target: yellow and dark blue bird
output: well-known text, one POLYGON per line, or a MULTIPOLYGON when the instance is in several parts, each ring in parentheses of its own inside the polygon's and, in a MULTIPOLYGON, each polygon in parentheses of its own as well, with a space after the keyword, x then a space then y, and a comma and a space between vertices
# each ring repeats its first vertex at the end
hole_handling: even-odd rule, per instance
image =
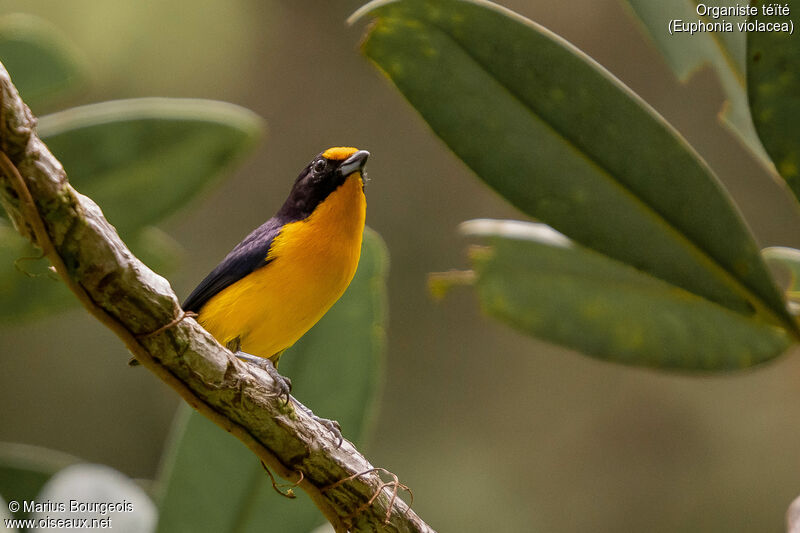
POLYGON ((196 312, 199 323, 221 343, 236 353, 237 357, 257 363, 271 374, 288 398, 290 383, 277 373, 277 365, 282 353, 308 331, 342 295, 354 276, 359 260, 366 213, 364 189, 364 167, 370 153, 350 147, 333 147, 319 154, 301 171, 283 205, 273 217, 244 238, 194 290, 183 304, 184 310, 196 312))

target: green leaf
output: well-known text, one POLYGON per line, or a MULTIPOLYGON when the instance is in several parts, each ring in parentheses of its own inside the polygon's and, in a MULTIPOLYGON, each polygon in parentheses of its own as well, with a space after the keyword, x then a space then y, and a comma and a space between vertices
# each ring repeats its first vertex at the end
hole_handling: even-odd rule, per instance
POLYGON ((35 248, 18 234, 15 230, 0 218, 0 322, 5 323, 41 317, 50 313, 66 309, 76 304, 76 299, 63 284, 55 273, 48 270, 49 262, 42 258, 41 252, 35 248))
MULTIPOLYGON (((665 0, 658 2, 649 2, 645 0, 623 0, 622 4, 630 9, 630 13, 639 24, 644 35, 650 38, 655 46, 663 55, 667 63, 679 79, 685 82, 707 62, 717 66, 726 66, 719 42, 715 42, 714 38, 704 33, 688 35, 669 33, 668 26, 671 20, 696 21, 700 19, 695 10, 695 4, 689 0, 665 0)), ((731 75, 735 73, 727 67, 723 72, 731 75)), ((734 76, 731 81, 736 81, 734 76)), ((734 84, 732 88, 738 87, 734 84)))
POLYGON ((663 118, 603 68, 562 39, 534 23, 488 2, 449 0, 379 1, 364 6, 350 20, 368 13, 375 18, 363 43, 363 51, 391 80, 447 145, 482 179, 522 211, 549 224, 580 243, 748 317, 754 314, 794 332, 798 331, 759 254, 758 247, 730 199, 709 168, 663 118))
MULTIPOLYGON (((301 490, 295 490, 296 499, 288 500, 276 494, 258 460, 243 444, 185 406, 181 411, 159 478, 162 486, 158 532, 205 532, 234 531, 238 533, 278 530, 288 533, 306 533, 322 521, 321 514, 301 490)), ((345 294, 312 330, 281 358, 281 372, 291 377, 296 397, 320 416, 337 419, 341 423, 343 435, 357 443, 362 442, 373 418, 383 374, 384 331, 386 316, 386 291, 387 257, 384 244, 375 232, 366 228, 358 272, 345 294)))
POLYGON ((63 99, 81 87, 85 81, 84 60, 72 43, 63 36, 55 26, 37 17, 21 14, 14 14, 0 17, 0 60, 6 68, 25 102, 36 112, 40 106, 46 106, 63 99))
MULTIPOLYGON (((68 466, 77 463, 79 459, 60 452, 35 446, 11 443, 0 443, 0 494, 6 502, 13 500, 20 502, 27 500, 35 500, 44 485, 55 473, 68 466)), ((23 508, 13 515, 17 518, 25 518, 27 514, 23 508)))
MULTIPOLYGON (((626 0, 626 4, 642 25, 642 29, 652 40, 665 57, 666 61, 681 81, 686 82, 692 74, 707 64, 715 71, 727 99, 720 115, 724 122, 768 169, 772 169, 772 164, 757 135, 749 111, 745 83, 745 34, 738 30, 737 23, 742 22, 746 19, 740 16, 726 16, 715 20, 710 15, 698 16, 695 3, 688 0, 626 0), (673 19, 691 23, 712 23, 723 20, 732 23, 733 31, 726 32, 669 33, 668 26, 673 19)), ((705 6, 728 7, 735 5, 723 0, 704 1, 705 6)))
MULTIPOLYGON (((793 35, 784 32, 754 31, 747 34, 747 80, 751 111, 758 134, 781 176, 785 179, 795 196, 800 199, 800 68, 800 42, 793 35)), ((758 16, 753 19, 766 23, 797 21, 800 2, 790 1, 782 4, 791 9, 791 16, 758 16)), ((755 2, 756 7, 763 2, 755 2)))
POLYGON ((73 186, 99 204, 108 219, 124 237, 143 226, 156 223, 185 205, 215 183, 251 150, 262 133, 262 120, 250 111, 235 105, 216 101, 156 98, 106 102, 72 109, 43 117, 40 121, 39 132, 53 154, 61 161, 73 186))
POLYGON ((748 367, 771 359, 782 353, 792 342, 786 331, 755 317, 748 318, 581 246, 544 225, 514 221, 475 220, 463 224, 465 233, 489 238, 490 249, 476 249, 471 256, 476 275, 476 287, 482 308, 488 314, 523 332, 573 348, 598 358, 620 363, 686 370, 728 370, 748 367))

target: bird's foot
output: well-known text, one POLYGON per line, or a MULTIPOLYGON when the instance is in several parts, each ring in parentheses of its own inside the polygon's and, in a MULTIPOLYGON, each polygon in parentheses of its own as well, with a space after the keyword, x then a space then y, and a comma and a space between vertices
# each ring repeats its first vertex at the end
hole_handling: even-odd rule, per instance
POLYGON ((340 425, 337 421, 323 418, 316 416, 309 408, 298 402, 297 405, 308 415, 327 429, 332 433, 337 442, 337 448, 341 446, 343 438, 340 425))
POLYGON ((328 419, 316 416, 312 412, 311 417, 322 425, 332 433, 337 443, 336 446, 337 448, 341 447, 343 440, 340 424, 335 420, 328 419))
POLYGON ((289 378, 281 375, 270 359, 255 356, 238 350, 234 355, 241 360, 251 363, 267 372, 273 380, 279 390, 279 396, 285 397, 285 405, 289 403, 290 394, 292 390, 292 384, 289 378))
MULTIPOLYGON (((285 397, 285 404, 289 405, 292 384, 290 379, 280 374, 271 360, 243 352, 239 350, 234 355, 241 360, 248 362, 267 372, 274 381, 280 392, 279 396, 285 397)), ((322 425, 332 433, 337 442, 337 448, 340 447, 343 441, 340 424, 336 421, 323 418, 317 416, 308 408, 295 400, 296 405, 302 409, 306 414, 322 425)))

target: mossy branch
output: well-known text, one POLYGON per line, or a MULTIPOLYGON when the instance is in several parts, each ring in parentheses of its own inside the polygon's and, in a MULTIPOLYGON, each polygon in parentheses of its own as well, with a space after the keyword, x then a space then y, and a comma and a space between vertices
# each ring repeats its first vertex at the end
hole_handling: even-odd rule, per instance
POLYGON ((377 471, 347 440, 339 448, 329 431, 302 410, 286 407, 276 393, 273 382, 266 372, 237 360, 190 317, 185 316, 168 282, 150 270, 129 251, 96 204, 71 187, 62 166, 35 133, 36 120, 18 93, 4 67, 0 66, 0 201, 18 232, 41 248, 63 280, 91 314, 117 334, 139 363, 176 390, 187 403, 243 442, 268 467, 306 492, 337 531, 433 532, 402 500, 394 497, 398 484, 383 482, 377 471))

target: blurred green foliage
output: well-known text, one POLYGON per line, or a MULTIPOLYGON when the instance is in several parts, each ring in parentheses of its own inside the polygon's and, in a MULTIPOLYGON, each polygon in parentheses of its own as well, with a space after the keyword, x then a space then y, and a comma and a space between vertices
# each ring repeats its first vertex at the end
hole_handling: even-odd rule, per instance
MULTIPOLYGON (((162 234, 149 227, 188 203, 227 173, 251 151, 262 134, 263 125, 260 118, 248 110, 227 103, 199 100, 152 98, 116 101, 73 108, 43 117, 39 124, 39 133, 64 166, 73 185, 97 202, 123 237, 131 242, 134 252, 156 268, 174 267, 181 249, 162 234)), ((22 96, 38 106, 55 101, 83 78, 78 51, 45 21, 28 15, 13 15, 0 18, 0 56, 22 96)), ((41 278, 48 272, 34 262, 37 252, 4 224, 0 228, 0 315, 4 320, 21 320, 61 310, 76 302, 61 285, 41 278)))
MULTIPOLYGON (((792 35, 781 32, 752 32, 747 35, 747 92, 754 123, 759 135, 777 170, 790 187, 796 198, 800 198, 800 114, 800 68, 800 42, 792 35)), ((796 14, 800 7, 800 3, 794 0, 783 4, 791 11, 791 21, 800 21, 800 15, 796 14)), ((785 22, 790 18, 785 16, 758 16, 750 19, 765 22, 785 22)), ((752 4, 760 8, 765 2, 758 1, 752 4)))
MULTIPOLYGON (((110 102, 74 108, 43 117, 38 130, 49 148, 63 164, 73 186, 99 204, 123 238, 129 241, 134 252, 156 269, 174 267, 181 248, 151 226, 190 202, 224 175, 253 148, 262 131, 261 119, 249 111, 234 105, 211 101, 171 99, 137 99, 110 102)), ((30 245, 6 227, 1 227, 3 239, 0 243, 0 317, 9 320, 21 320, 60 310, 77 302, 61 284, 44 280, 31 261, 19 262, 17 258, 38 256, 30 245), (35 276, 24 276, 21 268, 35 276)))
POLYGON ((27 105, 36 112, 76 92, 85 81, 84 60, 74 44, 62 35, 55 26, 37 17, 23 14, 0 15, 0 56, 6 69, 13 74, 17 88, 27 105))
POLYGON ((94 200, 109 215, 109 219, 123 238, 132 236, 143 227, 160 222, 208 190, 209 186, 216 184, 250 153, 263 135, 263 121, 251 111, 228 103, 205 100, 146 98, 114 101, 74 108, 42 117, 39 124, 39 133, 51 151, 64 165, 73 186, 94 200))

